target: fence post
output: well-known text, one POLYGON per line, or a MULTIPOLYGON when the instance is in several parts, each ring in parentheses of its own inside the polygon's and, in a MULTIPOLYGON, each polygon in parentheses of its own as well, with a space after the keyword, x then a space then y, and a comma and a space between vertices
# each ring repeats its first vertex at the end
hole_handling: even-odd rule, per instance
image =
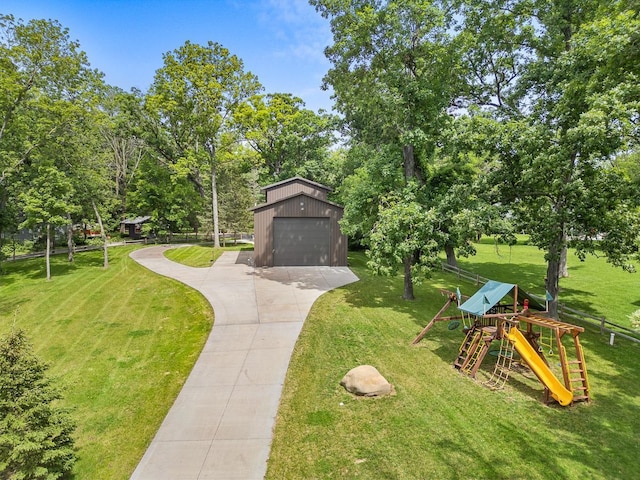
POLYGON ((600 329, 601 335, 603 335, 605 331, 605 322, 606 320, 604 316, 602 318, 601 316, 600 329))

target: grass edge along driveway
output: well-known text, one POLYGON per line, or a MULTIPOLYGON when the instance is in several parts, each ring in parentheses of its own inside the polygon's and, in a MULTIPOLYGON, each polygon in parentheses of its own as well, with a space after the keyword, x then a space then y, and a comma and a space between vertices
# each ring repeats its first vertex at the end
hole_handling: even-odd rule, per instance
POLYGON ((75 435, 78 459, 74 472, 76 479, 108 480, 129 478, 183 385, 205 342, 213 323, 213 313, 210 305, 200 294, 176 281, 153 274, 128 257, 134 246, 109 249, 110 267, 103 270, 101 252, 77 253, 75 263, 69 264, 63 255, 52 257, 52 281, 46 283, 43 258, 2 264, 6 273, 0 277, 0 333, 6 333, 13 325, 24 330, 40 358, 50 364, 49 374, 57 378, 64 391, 64 405, 70 408, 78 427, 75 435))

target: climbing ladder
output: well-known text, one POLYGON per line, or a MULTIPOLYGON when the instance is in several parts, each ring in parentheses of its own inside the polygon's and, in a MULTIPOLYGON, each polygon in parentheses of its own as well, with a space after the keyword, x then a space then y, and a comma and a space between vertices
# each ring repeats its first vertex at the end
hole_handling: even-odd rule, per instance
POLYGON ((576 360, 571 361, 567 361, 567 368, 569 379, 569 384, 568 389, 574 393, 573 401, 590 401, 590 388, 585 360, 582 346, 577 335, 573 336, 576 352, 576 360))
POLYGON ((461 370, 463 367, 469 355, 469 352, 474 350, 477 346, 480 337, 479 333, 479 329, 476 325, 472 325, 470 329, 467 332, 464 340, 460 347, 458 355, 456 359, 453 364, 455 368, 461 370))
MULTIPOLYGON (((555 336, 555 349, 559 357, 559 362, 562 369, 562 381, 566 389, 573 393, 573 401, 590 401, 590 387, 583 349, 579 339, 579 333, 585 331, 582 327, 551 319, 534 315, 518 317, 520 323, 527 322, 528 326, 528 332, 532 332, 531 325, 536 325, 551 330, 551 339, 549 343, 540 342, 541 345, 548 346, 551 355, 553 346, 553 339, 555 336), (575 352, 575 359, 568 359, 567 351, 562 342, 562 337, 567 333, 572 334, 575 352)), ((538 352, 546 363, 542 349, 536 340, 534 335, 527 335, 527 339, 533 346, 538 348, 538 352)), ((550 393, 545 387, 545 402, 551 401, 550 393)))
POLYGON ((489 347, 495 336, 490 332, 485 331, 487 327, 482 327, 476 324, 474 324, 467 333, 465 339, 460 348, 459 353, 454 363, 454 367, 469 375, 474 378, 481 364, 489 349, 489 347))
POLYGON ((513 359, 514 345, 503 335, 500 348, 494 370, 490 378, 482 384, 493 390, 502 389, 509 378, 513 359))

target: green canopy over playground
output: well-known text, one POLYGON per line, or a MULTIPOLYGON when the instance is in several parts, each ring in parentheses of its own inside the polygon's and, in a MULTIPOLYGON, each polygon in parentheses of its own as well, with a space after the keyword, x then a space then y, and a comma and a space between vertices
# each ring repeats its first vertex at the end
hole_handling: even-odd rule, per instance
MULTIPOLYGON (((488 280, 478 291, 465 302, 459 306, 459 310, 478 316, 483 316, 497 304, 507 295, 513 296, 513 292, 516 286, 515 284, 504 283, 492 280, 488 280)), ((529 302, 529 307, 536 310, 544 311, 545 307, 538 301, 524 291, 520 290, 517 292, 518 298, 518 302, 522 305, 526 298, 529 302)))

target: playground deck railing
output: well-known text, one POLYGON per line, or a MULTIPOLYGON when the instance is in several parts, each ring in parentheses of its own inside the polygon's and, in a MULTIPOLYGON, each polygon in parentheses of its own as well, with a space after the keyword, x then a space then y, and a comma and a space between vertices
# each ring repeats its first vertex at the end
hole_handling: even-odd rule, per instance
MULTIPOLYGON (((571 308, 564 304, 558 303, 558 312, 561 317, 567 318, 591 325, 597 327, 603 336, 605 333, 617 335, 634 342, 640 343, 640 339, 637 332, 632 329, 607 320, 604 316, 600 317, 581 311, 571 308)), ((456 267, 450 265, 445 262, 441 262, 441 267, 442 271, 454 274, 460 279, 466 280, 478 285, 484 285, 489 279, 478 274, 456 267)), ((546 299, 540 296, 529 294, 534 298, 544 304, 546 299)))

